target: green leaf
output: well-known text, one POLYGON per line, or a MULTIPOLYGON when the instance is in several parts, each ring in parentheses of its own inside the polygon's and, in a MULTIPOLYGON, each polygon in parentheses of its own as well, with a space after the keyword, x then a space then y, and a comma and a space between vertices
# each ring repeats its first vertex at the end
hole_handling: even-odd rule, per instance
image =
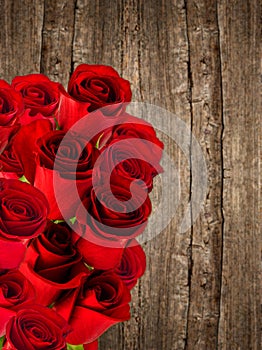
MULTIPOLYGON (((5 338, 5 336, 4 336, 0 338, 0 349, 2 349, 5 338)), ((81 348, 80 347, 80 349, 81 349, 81 348)))
POLYGON ((67 350, 84 350, 84 348, 82 344, 78 345, 75 345, 67 344, 67 350))
POLYGON ((95 268, 91 266, 84 262, 84 264, 87 268, 89 271, 93 271, 94 269, 95 268))
POLYGON ((102 133, 99 137, 95 146, 95 148, 99 149, 99 146, 101 138, 103 137, 104 133, 102 133))
POLYGON ((61 130, 60 125, 59 127, 58 121, 55 117, 54 119, 56 126, 56 130, 61 130))
POLYGON ((72 217, 70 220, 70 221, 73 225, 76 221, 78 219, 76 217, 72 217))
POLYGON ((53 223, 56 224, 63 223, 65 221, 63 220, 54 220, 53 223))
POLYGON ((24 175, 20 178, 18 179, 22 182, 24 182, 30 184, 30 183, 26 178, 24 175))

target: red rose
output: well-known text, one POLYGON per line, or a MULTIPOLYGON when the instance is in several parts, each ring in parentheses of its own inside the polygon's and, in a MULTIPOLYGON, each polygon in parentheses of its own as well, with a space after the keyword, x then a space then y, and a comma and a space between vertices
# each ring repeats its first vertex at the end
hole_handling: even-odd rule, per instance
MULTIPOLYGON (((118 243, 116 248, 111 246, 109 248, 110 243, 102 239, 98 243, 98 239, 96 237, 97 244, 84 238, 81 238, 79 234, 81 231, 83 236, 85 235, 85 227, 79 226, 76 222, 75 227, 77 227, 77 233, 74 233, 73 237, 74 243, 77 249, 81 254, 86 264, 92 267, 97 270, 104 270, 113 269, 117 267, 120 263, 125 245, 127 240, 123 240, 122 247, 120 242, 118 243)), ((112 243, 115 244, 115 242, 112 243)))
POLYGON ((48 349, 53 350, 66 350, 66 337, 70 329, 64 319, 52 310, 39 305, 32 304, 21 309, 8 323, 6 329, 6 340, 3 347, 3 350, 30 350, 48 349))
POLYGON ((100 65, 94 65, 82 64, 77 67, 70 79, 68 86, 68 94, 61 88, 61 97, 58 116, 59 125, 63 130, 67 130, 79 120, 87 114, 103 107, 103 113, 108 116, 115 116, 120 113, 126 108, 123 104, 131 101, 132 93, 131 94, 130 83, 126 80, 122 79, 116 71, 112 67, 100 65))
POLYGON ((101 173, 98 180, 93 180, 95 187, 86 196, 83 201, 83 206, 80 207, 76 215, 78 222, 84 226, 85 230, 84 238, 94 243, 104 246, 112 246, 116 248, 124 245, 117 243, 121 240, 127 240, 140 234, 145 228, 147 219, 151 212, 151 202, 145 190, 135 182, 132 183, 132 199, 130 191, 130 181, 124 178, 118 177, 110 177, 110 174, 105 173, 101 173))
POLYGON ((35 291, 32 285, 20 271, 16 270, 10 270, 0 275, 0 307, 9 309, 16 310, 26 303, 31 302, 35 299, 35 291))
POLYGON ((28 75, 15 77, 12 82, 12 85, 16 91, 19 91, 22 95, 25 106, 26 112, 20 120, 22 124, 26 124, 30 123, 34 119, 41 119, 44 117, 52 118, 56 116, 57 111, 59 103, 60 95, 59 88, 60 84, 51 81, 49 78, 42 74, 30 74, 28 75))
POLYGON ((25 246, 28 240, 39 235, 44 230, 49 209, 47 200, 42 192, 30 185, 17 180, 0 179, 0 201, 1 205, 0 220, 0 268, 5 269, 17 268, 24 256, 26 247, 25 246))
POLYGON ((141 184, 149 191, 151 191, 153 186, 153 179, 157 174, 162 172, 162 168, 159 164, 159 159, 156 159, 153 152, 153 145, 149 146, 144 140, 136 138, 120 138, 112 141, 107 147, 103 149, 100 161, 97 165, 101 171, 109 173, 112 177, 121 178, 125 178, 131 182, 134 180, 142 180, 141 184))
POLYGON ((0 141, 1 139, 0 148, 0 154, 6 147, 11 138, 18 129, 19 127, 17 123, 20 117, 24 110, 24 107, 21 94, 15 91, 8 83, 3 80, 0 80, 0 141))
POLYGON ((15 91, 8 83, 3 80, 0 80, 0 127, 13 125, 18 119, 22 113, 24 109, 24 106, 21 94, 15 91))
POLYGON ((113 131, 112 136, 109 142, 115 139, 137 138, 141 140, 146 140, 157 146, 155 147, 150 147, 150 144, 145 143, 143 147, 151 148, 151 155, 150 159, 154 158, 154 162, 159 162, 162 156, 162 149, 164 148, 164 144, 159 140, 154 129, 151 124, 145 121, 128 114, 129 113, 125 113, 122 117, 121 124, 115 126, 113 131))
POLYGON ((132 289, 136 284, 138 279, 144 274, 146 267, 146 257, 144 252, 142 248, 136 240, 131 240, 130 245, 125 248, 122 257, 120 265, 117 267, 115 271, 120 277, 129 289, 132 289))
POLYGON ((36 159, 37 155, 36 150, 36 143, 39 138, 52 130, 52 123, 48 120, 37 120, 27 125, 22 126, 18 132, 13 139, 13 143, 12 147, 16 158, 20 163, 23 169, 23 174, 29 182, 33 184, 34 182, 36 166, 36 159))
POLYGON ((46 229, 43 234, 36 238, 30 245, 27 250, 24 262, 21 264, 20 269, 23 273, 31 282, 34 286, 36 291, 36 299, 38 303, 48 306, 56 300, 62 291, 73 288, 77 288, 81 283, 82 279, 88 275, 89 271, 82 262, 82 257, 74 247, 71 240, 72 236, 71 230, 69 228, 66 224, 56 224, 49 222, 46 229))
POLYGON ((23 168, 18 158, 17 157, 13 147, 13 142, 11 142, 0 155, 0 176, 9 179, 18 179, 23 176, 23 168))
POLYGON ((67 336, 67 342, 71 344, 77 344, 90 343, 94 341, 99 337, 110 327, 115 324, 130 319, 130 310, 129 303, 131 299, 130 292, 117 275, 109 271, 91 275, 84 284, 78 291, 75 290, 66 295, 54 306, 55 310, 67 320, 73 331, 67 336))
POLYGON ((35 298, 35 294, 34 289, 30 282, 26 279, 24 275, 17 270, 11 270, 0 275, 0 311, 1 315, 0 320, 0 337, 5 334, 5 328, 7 323, 11 317, 15 315, 15 311, 19 310, 26 303, 32 302, 35 298))
POLYGON ((52 131, 38 139, 36 148, 37 160, 36 172, 34 186, 45 192, 51 208, 50 215, 50 219, 58 219, 69 218, 74 217, 79 201, 78 197, 74 198, 70 189, 74 184, 75 180, 79 191, 80 199, 83 194, 92 184, 92 170, 94 161, 97 156, 98 150, 93 147, 90 143, 86 143, 81 137, 74 135, 66 140, 60 148, 60 144, 65 135, 65 131, 52 131), (58 190, 55 193, 53 187, 54 178, 59 184, 58 190), (63 206, 63 216, 60 212, 56 202, 63 206))
MULTIPOLYGON (((131 101, 132 93, 131 94, 130 83, 126 80, 122 79, 116 71, 111 66, 95 65, 81 64, 76 69, 72 75, 68 85, 68 92, 75 100, 91 103, 87 110, 90 112, 108 105, 117 104, 131 101)), ((119 105, 114 111, 119 108, 119 105)))

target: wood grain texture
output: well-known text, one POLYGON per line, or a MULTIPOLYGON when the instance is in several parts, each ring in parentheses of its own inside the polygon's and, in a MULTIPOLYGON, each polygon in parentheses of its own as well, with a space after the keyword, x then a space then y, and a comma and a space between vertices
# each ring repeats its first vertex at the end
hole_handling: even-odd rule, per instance
POLYGON ((41 61, 40 66, 41 72, 48 75, 51 80, 58 81, 66 87, 70 76, 72 60, 72 50, 74 31, 74 20, 75 2, 70 0, 58 1, 46 0, 44 3, 44 16, 42 32, 42 38, 41 61))
POLYGON ((261 185, 259 176, 261 157, 261 68, 260 64, 261 56, 261 1, 237 1, 233 3, 219 1, 219 18, 221 42, 222 73, 223 89, 223 115, 224 125, 223 148, 224 169, 223 208, 225 221, 224 230, 222 267, 223 271, 219 336, 219 349, 225 349, 239 349, 261 349, 261 315, 260 311, 261 297, 261 185))
POLYGON ((24 0, 18 1, 0 0, 0 7, 1 8, 0 23, 1 28, 0 35, 1 59, 0 70, 1 78, 10 82, 15 75, 22 75, 39 72, 40 68, 42 39, 41 36, 44 14, 44 0, 24 0))
MULTIPOLYGON (((199 218, 194 224, 192 228, 191 256, 192 264, 190 276, 190 304, 188 318, 188 330, 187 349, 215 349, 218 341, 219 302, 220 294, 222 242, 223 222, 221 195, 222 191, 222 143, 221 137, 223 128, 222 115, 222 101, 220 55, 218 22, 216 2, 208 0, 199 1, 187 0, 187 19, 190 60, 189 64, 191 84, 192 132, 197 138, 202 147, 207 164, 209 185, 203 210, 199 218)), ((193 191, 197 190, 198 184, 192 183, 193 191)), ((192 162, 192 170, 194 170, 194 162, 192 162)))
MULTIPOLYGON (((54 80, 66 85, 69 77, 75 67, 82 62, 112 65, 125 78, 131 81, 134 101, 148 102, 164 108, 178 116, 192 132, 201 146, 207 164, 209 185, 201 214, 192 227, 184 233, 180 233, 179 229, 186 207, 198 185, 194 180, 194 160, 189 163, 179 146, 166 135, 159 133, 165 142, 165 148, 177 169, 181 185, 180 202, 174 218, 167 228, 157 237, 143 245, 147 255, 147 271, 132 293, 132 319, 109 330, 100 340, 100 350, 217 350, 259 350, 261 337, 260 299, 261 285, 260 255, 261 245, 261 229, 259 222, 262 207, 260 186, 261 114, 260 20, 261 14, 261 5, 258 0, 115 0, 58 0, 54 2, 47 0, 0 0, 1 9, 0 56, 0 77, 10 82, 14 76, 41 71, 54 80)), ((156 202, 161 190, 159 181, 153 195, 156 202)), ((169 129, 175 128, 175 120, 171 120, 169 129)), ((192 149, 192 138, 188 144, 192 149)))

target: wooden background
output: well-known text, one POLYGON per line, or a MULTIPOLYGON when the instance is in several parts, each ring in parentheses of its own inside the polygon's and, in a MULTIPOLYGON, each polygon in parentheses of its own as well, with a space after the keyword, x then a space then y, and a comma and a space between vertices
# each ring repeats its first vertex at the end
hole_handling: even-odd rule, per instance
POLYGON ((133 292, 132 321, 113 328, 104 335, 100 343, 100 350, 176 350, 188 349, 206 350, 220 349, 237 350, 260 349, 261 331, 260 307, 261 277, 260 263, 261 231, 258 218, 261 213, 261 194, 259 172, 259 155, 261 144, 261 102, 260 37, 261 2, 256 0, 78 0, 0 0, 0 77, 10 81, 16 75, 41 72, 66 85, 71 72, 80 62, 107 64, 116 68, 123 77, 132 81, 133 101, 145 101, 161 106, 174 113, 186 123, 200 143, 207 163, 209 186, 203 210, 193 227, 183 235, 178 233, 178 227, 191 194, 192 185, 188 163, 178 146, 168 142, 166 148, 172 156, 179 171, 182 191, 181 202, 171 225, 158 237, 144 245, 148 259, 148 266, 145 276, 133 292))

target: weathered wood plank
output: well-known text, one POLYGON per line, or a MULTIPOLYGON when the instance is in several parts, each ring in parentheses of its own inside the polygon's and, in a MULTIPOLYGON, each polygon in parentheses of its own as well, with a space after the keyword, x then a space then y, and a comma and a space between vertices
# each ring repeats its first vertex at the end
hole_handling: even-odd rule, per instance
POLYGON ((1 12, 0 19, 0 25, 1 29, 0 34, 0 43, 1 47, 0 54, 0 73, 1 79, 5 79, 10 82, 15 75, 22 75, 39 72, 41 56, 41 35, 43 22, 44 6, 44 0, 23 0, 19 1, 1 0, 0 3, 1 12))
POLYGON ((48 75, 50 79, 60 82, 66 87, 71 73, 72 51, 72 47, 74 32, 75 8, 75 1, 73 0, 54 1, 50 0, 45 0, 45 6, 43 26, 42 37, 41 64, 41 72, 48 75))
MULTIPOLYGON (((202 212, 192 229, 192 268, 190 282, 190 305, 188 319, 187 349, 201 349, 205 350, 216 349, 219 311, 222 242, 223 220, 221 210, 222 176, 222 164, 221 137, 223 128, 222 113, 222 102, 219 41, 216 2, 208 0, 197 1, 187 0, 187 15, 191 80, 192 116, 193 120, 192 131, 194 135, 200 143, 204 154, 208 171, 208 178, 209 184, 206 198, 202 212)), ((193 175, 192 191, 198 191, 200 184, 195 182, 193 175)), ((193 170, 197 166, 192 159, 193 170)))
MULTIPOLYGON (((261 208, 260 171, 261 127, 260 121, 261 109, 260 33, 261 5, 258 0, 215 1, 207 0, 154 0, 150 1, 134 0, 100 1, 82 0, 60 0, 53 2, 49 0, 0 0, 1 9, 0 24, 2 29, 0 33, 0 76, 10 82, 14 76, 42 71, 53 79, 66 85, 71 71, 81 62, 113 65, 126 79, 132 82, 133 100, 153 103, 171 111, 184 121, 200 143, 207 162, 209 185, 207 196, 202 213, 191 230, 181 234, 179 228, 191 193, 197 186, 191 179, 189 164, 179 146, 163 135, 167 151, 178 170, 181 184, 181 199, 176 215, 169 227, 156 238, 144 244, 148 260, 147 272, 133 292, 132 317, 130 322, 114 327, 103 336, 100 343, 100 350, 137 350, 184 349, 259 350, 261 336, 259 307, 261 282, 259 261, 260 257, 261 229, 258 224, 261 208)), ((160 191, 158 183, 153 197, 156 202, 160 191)), ((175 122, 170 121, 170 130, 175 127, 175 122)), ((163 116, 162 126, 167 121, 163 116)))
POLYGON ((261 293, 261 272, 260 263, 261 255, 261 198, 259 174, 261 157, 261 71, 260 63, 261 55, 261 22, 261 1, 246 1, 219 1, 219 22, 221 38, 222 66, 223 92, 224 133, 223 142, 224 172, 223 201, 223 206, 225 222, 224 233, 223 268, 221 310, 219 332, 219 349, 249 349, 256 350, 261 349, 261 315, 260 311, 261 293))
MULTIPOLYGON (((85 1, 77 1, 74 49, 74 60, 75 64, 82 62, 110 64, 120 71, 124 77, 132 81, 133 101, 146 101, 166 108, 175 113, 190 126, 190 107, 188 99, 188 53, 185 10, 183 1, 154 1, 145 3, 141 1, 122 1, 110 2, 110 7, 106 1, 95 2, 85 1)), ((133 292, 133 300, 132 305, 133 315, 131 321, 109 331, 101 340, 101 349, 183 349, 185 344, 188 302, 188 248, 190 240, 190 232, 179 234, 178 229, 189 198, 190 176, 188 163, 181 151, 172 143, 168 143, 167 150, 175 160, 179 173, 181 183, 182 201, 172 225, 156 239, 144 245, 148 260, 148 266, 147 271, 141 282, 133 292)))

